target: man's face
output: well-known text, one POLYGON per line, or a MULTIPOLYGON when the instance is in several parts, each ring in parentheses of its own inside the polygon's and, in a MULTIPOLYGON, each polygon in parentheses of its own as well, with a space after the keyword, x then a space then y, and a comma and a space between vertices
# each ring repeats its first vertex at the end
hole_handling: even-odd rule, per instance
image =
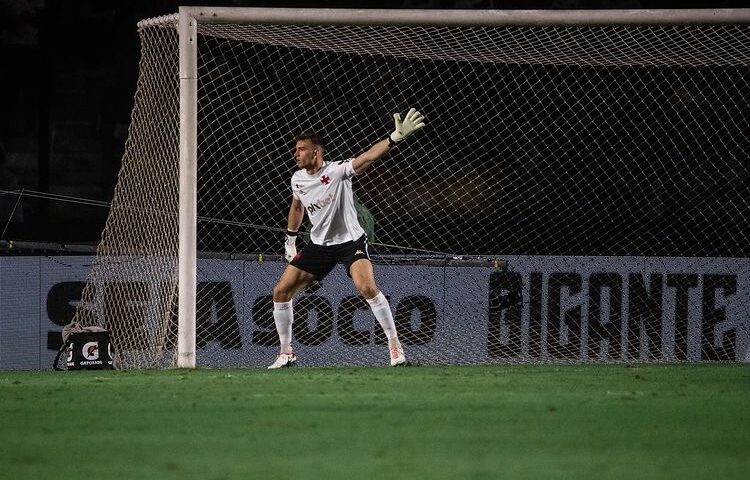
POLYGON ((300 140, 296 142, 294 157, 298 168, 312 168, 317 161, 320 154, 319 148, 309 140, 300 140))

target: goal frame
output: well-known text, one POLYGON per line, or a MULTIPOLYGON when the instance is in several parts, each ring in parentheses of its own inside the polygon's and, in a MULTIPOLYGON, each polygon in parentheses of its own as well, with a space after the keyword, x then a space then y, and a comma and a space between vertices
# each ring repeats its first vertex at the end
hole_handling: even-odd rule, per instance
POLYGON ((199 23, 225 23, 279 25, 421 26, 474 26, 489 27, 512 26, 570 26, 671 25, 750 24, 750 9, 614 10, 452 10, 319 9, 241 7, 180 7, 177 14, 145 20, 138 23, 138 27, 177 22, 179 38, 179 176, 178 319, 177 368, 196 368, 197 219, 197 106, 198 102, 197 27, 199 23))

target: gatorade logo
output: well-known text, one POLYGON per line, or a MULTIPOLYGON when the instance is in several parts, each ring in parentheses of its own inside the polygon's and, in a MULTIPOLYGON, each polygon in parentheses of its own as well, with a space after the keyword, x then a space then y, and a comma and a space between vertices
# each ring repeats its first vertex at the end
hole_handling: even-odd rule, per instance
POLYGON ((99 357, 98 342, 88 342, 83 345, 82 352, 83 355, 86 360, 97 360, 99 357))

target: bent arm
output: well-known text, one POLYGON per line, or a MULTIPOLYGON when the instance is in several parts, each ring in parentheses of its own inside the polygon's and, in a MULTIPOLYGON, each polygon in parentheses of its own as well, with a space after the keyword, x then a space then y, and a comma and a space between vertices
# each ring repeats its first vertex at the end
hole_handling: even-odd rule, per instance
POLYGON ((355 158, 352 163, 355 174, 359 175, 363 173, 377 160, 384 156, 390 149, 390 143, 387 138, 376 143, 368 150, 355 158))
POLYGON ((305 210, 302 202, 294 197, 293 196, 288 216, 288 220, 287 229, 294 232, 298 231, 299 227, 300 227, 304 217, 305 210))

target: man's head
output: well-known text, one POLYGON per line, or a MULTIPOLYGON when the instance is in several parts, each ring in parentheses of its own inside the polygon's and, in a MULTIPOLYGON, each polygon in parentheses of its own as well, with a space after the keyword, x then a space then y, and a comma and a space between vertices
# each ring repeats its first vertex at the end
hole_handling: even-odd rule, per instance
POLYGON ((311 169, 321 165, 323 160, 324 143, 321 136, 312 132, 307 132, 297 135, 295 147, 294 157, 298 168, 311 169))

